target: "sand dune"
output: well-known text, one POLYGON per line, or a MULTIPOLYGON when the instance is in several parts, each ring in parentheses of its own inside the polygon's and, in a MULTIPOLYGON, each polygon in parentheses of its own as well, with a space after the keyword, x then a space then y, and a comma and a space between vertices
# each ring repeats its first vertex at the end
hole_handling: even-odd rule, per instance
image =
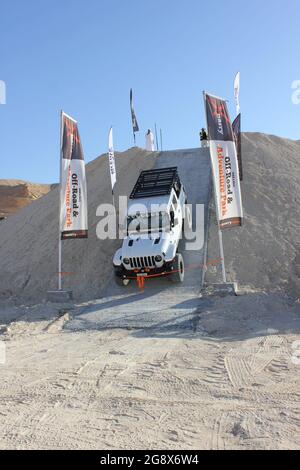
MULTIPOLYGON (((243 137, 244 182, 242 186, 245 220, 243 228, 224 232, 224 243, 227 266, 228 278, 258 288, 283 290, 299 296, 300 261, 299 257, 300 235, 299 209, 300 195, 299 160, 300 142, 257 133, 245 133, 243 137)), ((3 299, 12 296, 34 301, 44 299, 46 290, 56 288, 57 269, 58 187, 44 197, 35 201, 7 220, 0 227, 1 244, 0 249, 1 266, 0 281, 0 294, 3 299)), ((95 228, 99 219, 96 215, 96 209, 100 203, 112 201, 108 165, 106 156, 101 156, 87 166, 90 239, 69 241, 65 242, 63 247, 64 259, 63 269, 67 274, 64 280, 65 287, 74 289, 78 298, 94 298, 100 295, 102 289, 111 277, 111 258, 120 241, 99 241, 96 237, 95 228)), ((117 192, 121 194, 129 194, 140 170, 150 168, 155 164, 158 154, 144 151, 136 147, 123 153, 116 153, 118 179, 117 192)), ((219 257, 215 219, 212 211, 209 238, 208 259, 215 259, 219 257)), ((210 267, 206 277, 209 282, 220 278, 219 269, 210 267)))
MULTIPOLYGON (((2 223, 0 227, 1 244, 0 249, 1 268, 0 279, 0 298, 19 297, 26 300, 35 301, 44 299, 46 290, 57 288, 57 278, 58 264, 57 259, 58 229, 58 187, 55 187, 50 193, 25 208, 2 223)), ((111 202, 111 192, 109 172, 107 157, 103 155, 87 165, 88 202, 89 206, 89 238, 85 240, 71 240, 64 242, 63 249, 64 262, 63 271, 69 274, 64 277, 64 288, 73 288, 78 297, 92 298, 99 295, 111 271, 111 258, 119 242, 107 240, 100 242, 96 236, 96 225, 100 218, 96 216, 96 210, 99 204, 111 202)), ((156 153, 134 148, 125 152, 116 154, 116 164, 119 177, 115 193, 128 194, 131 190, 141 169, 147 169, 154 165, 156 153)))
MULTIPOLYGON (((300 168, 299 164, 300 148, 300 142, 258 133, 244 133, 242 142, 244 179, 241 185, 245 220, 242 229, 230 230, 223 235, 225 255, 228 278, 257 288, 283 290, 299 297, 300 293, 300 258, 299 254, 300 240, 300 219, 299 215, 300 197, 300 168)), ((209 239, 208 258, 213 259, 219 256, 215 214, 212 209, 209 239)), ((215 269, 209 268, 207 280, 212 281, 219 279, 219 272, 215 269)))

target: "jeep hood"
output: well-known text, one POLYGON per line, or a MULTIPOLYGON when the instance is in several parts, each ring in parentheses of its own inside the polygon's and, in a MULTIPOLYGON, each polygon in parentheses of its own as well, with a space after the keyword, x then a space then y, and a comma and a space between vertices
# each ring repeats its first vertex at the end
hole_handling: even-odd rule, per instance
POLYGON ((122 257, 125 258, 162 255, 163 253, 166 254, 168 250, 173 244, 170 234, 164 233, 162 234, 152 235, 152 239, 147 235, 142 235, 135 237, 128 237, 123 240, 122 253, 122 257))

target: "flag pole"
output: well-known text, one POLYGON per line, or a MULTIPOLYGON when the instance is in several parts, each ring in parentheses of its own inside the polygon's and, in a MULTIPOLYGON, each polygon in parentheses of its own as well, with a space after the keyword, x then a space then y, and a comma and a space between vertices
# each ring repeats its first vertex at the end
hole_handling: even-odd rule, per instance
POLYGON ((136 120, 133 105, 133 96, 132 87, 130 90, 130 104, 131 114, 132 128, 133 132, 134 146, 136 146, 136 141, 135 128, 136 120))
POLYGON ((62 149, 63 127, 63 111, 61 111, 61 115, 60 116, 61 120, 60 127, 60 167, 59 173, 60 177, 59 192, 59 231, 58 252, 58 290, 62 291, 62 250, 61 229, 61 223, 60 225, 61 219, 61 186, 62 170, 61 165, 62 167, 62 149))
MULTIPOLYGON (((217 218, 218 228, 219 246, 221 262, 222 276, 223 282, 225 283, 227 282, 226 275, 225 263, 224 254, 223 241, 222 232, 220 228, 219 207, 218 208, 217 194, 215 184, 213 180, 214 193, 215 199, 215 205, 217 218)), ((208 122, 206 108, 206 93, 207 92, 203 91, 204 104, 206 119, 206 126, 208 133, 209 131, 208 126, 208 122)), ((208 134, 208 138, 209 140, 209 136, 208 134)))
POLYGON ((160 127, 160 137, 161 151, 163 150, 163 146, 162 141, 163 143, 162 136, 162 130, 160 127))
POLYGON ((113 141, 113 126, 111 126, 109 131, 108 154, 109 159, 110 173, 112 189, 112 201, 114 208, 115 206, 114 187, 114 186, 116 182, 116 177, 115 175, 115 179, 113 182, 112 175, 112 171, 111 167, 113 163, 114 168, 114 172, 116 171, 115 164, 114 150, 113 141))
POLYGON ((226 277, 225 262, 224 256, 223 241, 222 232, 220 228, 219 221, 218 223, 219 242, 220 252, 221 261, 222 273, 222 278, 224 283, 228 282, 227 281, 226 277))
POLYGON ((158 141, 157 126, 155 122, 155 130, 156 144, 156 148, 157 152, 159 150, 158 141))

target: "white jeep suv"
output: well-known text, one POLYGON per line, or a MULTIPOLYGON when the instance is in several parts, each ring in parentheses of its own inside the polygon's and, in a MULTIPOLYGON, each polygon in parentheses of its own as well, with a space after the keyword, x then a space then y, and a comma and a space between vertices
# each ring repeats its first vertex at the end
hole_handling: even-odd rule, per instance
POLYGON ((166 168, 142 171, 130 196, 125 223, 126 233, 122 246, 114 255, 113 262, 116 283, 120 285, 126 285, 132 280, 141 276, 146 278, 167 275, 175 282, 184 282, 184 263, 182 255, 178 251, 178 246, 183 233, 184 222, 187 212, 186 208, 187 198, 185 191, 178 174, 177 167, 166 168))

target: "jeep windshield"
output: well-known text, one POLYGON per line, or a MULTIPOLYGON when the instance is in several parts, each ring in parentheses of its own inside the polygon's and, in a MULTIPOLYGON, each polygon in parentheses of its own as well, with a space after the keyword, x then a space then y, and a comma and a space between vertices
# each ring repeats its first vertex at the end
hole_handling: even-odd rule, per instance
POLYGON ((166 229, 170 227, 170 218, 168 212, 158 212, 160 213, 144 214, 138 214, 131 216, 127 216, 127 229, 128 235, 133 234, 142 233, 161 232, 166 229))

